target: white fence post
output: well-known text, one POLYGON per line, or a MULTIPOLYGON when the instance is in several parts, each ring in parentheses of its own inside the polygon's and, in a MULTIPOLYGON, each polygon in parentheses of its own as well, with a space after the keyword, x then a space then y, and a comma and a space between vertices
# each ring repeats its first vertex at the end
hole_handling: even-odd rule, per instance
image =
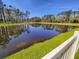
POLYGON ((76 53, 79 47, 79 31, 76 31, 72 37, 71 37, 66 41, 56 48, 50 52, 45 56, 40 59, 74 59, 76 53))

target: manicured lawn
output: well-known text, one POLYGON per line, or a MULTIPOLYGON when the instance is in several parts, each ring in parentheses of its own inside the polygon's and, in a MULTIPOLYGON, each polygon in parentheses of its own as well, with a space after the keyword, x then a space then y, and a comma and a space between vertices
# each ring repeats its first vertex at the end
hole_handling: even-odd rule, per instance
POLYGON ((78 52, 76 54, 75 59, 79 59, 79 49, 78 52))
MULTIPOLYGON (((73 30, 69 32, 63 33, 53 38, 52 38, 49 40, 39 43, 37 43, 33 45, 28 48, 21 50, 21 51, 14 54, 5 58, 6 59, 41 59, 41 57, 42 57, 55 48, 61 44, 74 34, 74 31, 77 30, 75 31, 79 30, 79 28, 75 28, 77 29, 74 29, 73 30)), ((77 59, 79 57, 78 55, 77 59)))
POLYGON ((45 22, 26 22, 22 23, 0 23, 0 26, 13 26, 22 25, 35 24, 46 24, 57 25, 70 26, 78 26, 79 28, 79 23, 57 23, 45 22))

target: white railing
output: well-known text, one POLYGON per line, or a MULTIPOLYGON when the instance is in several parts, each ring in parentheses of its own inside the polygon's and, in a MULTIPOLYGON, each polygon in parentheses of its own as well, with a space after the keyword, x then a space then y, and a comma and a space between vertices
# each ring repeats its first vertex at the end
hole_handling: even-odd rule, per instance
POLYGON ((71 37, 66 41, 53 50, 43 57, 40 59, 74 59, 76 53, 79 47, 79 31, 76 31, 72 37, 71 37))

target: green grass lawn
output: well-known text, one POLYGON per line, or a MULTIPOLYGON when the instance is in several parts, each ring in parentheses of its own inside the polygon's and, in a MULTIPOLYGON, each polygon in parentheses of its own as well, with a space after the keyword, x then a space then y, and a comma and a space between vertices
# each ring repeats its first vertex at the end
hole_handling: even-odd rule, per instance
MULTIPOLYGON (((56 36, 57 37, 52 38, 49 40, 43 42, 37 43, 33 45, 28 48, 21 50, 21 51, 14 54, 5 58, 6 59, 41 59, 41 57, 45 56, 45 55, 55 48, 61 44, 74 34, 74 31, 76 30, 77 31, 78 30, 79 32, 79 28, 77 28, 75 29, 72 30, 72 31, 64 33, 61 34, 56 36)), ((79 58, 79 56, 76 57, 79 58)))
POLYGON ((79 28, 79 23, 57 23, 45 22, 26 22, 22 23, 0 23, 0 26, 13 26, 22 25, 35 24, 46 24, 57 25, 70 26, 78 26, 79 28))
POLYGON ((79 59, 79 48, 78 51, 75 56, 75 59, 79 59))

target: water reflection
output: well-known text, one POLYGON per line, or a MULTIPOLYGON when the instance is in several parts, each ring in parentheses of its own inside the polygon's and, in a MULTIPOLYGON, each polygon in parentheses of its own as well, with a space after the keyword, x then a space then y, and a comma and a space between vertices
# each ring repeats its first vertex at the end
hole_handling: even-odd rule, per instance
POLYGON ((8 37, 9 39, 7 28, 3 27, 0 27, 0 45, 4 45, 7 41, 8 43, 8 37))
POLYGON ((53 27, 50 23, 49 25, 42 25, 42 27, 46 30, 53 30, 54 29, 54 25, 53 27))
POLYGON ((59 33, 68 31, 72 29, 74 27, 63 26, 59 26, 45 25, 37 24, 39 25, 34 24, 33 25, 19 26, 4 27, 0 27, 0 59, 15 52, 27 47, 29 47, 29 46, 38 42, 41 42, 49 39, 59 34, 59 33))
POLYGON ((14 26, 10 27, 0 27, 0 45, 4 45, 5 44, 10 40, 13 38, 14 38, 21 34, 21 33, 26 31, 26 26, 14 26))
POLYGON ((71 30, 75 27, 67 26, 55 26, 54 29, 60 32, 66 32, 71 30))
POLYGON ((30 26, 35 27, 40 27, 42 25, 40 24, 33 24, 30 26))

